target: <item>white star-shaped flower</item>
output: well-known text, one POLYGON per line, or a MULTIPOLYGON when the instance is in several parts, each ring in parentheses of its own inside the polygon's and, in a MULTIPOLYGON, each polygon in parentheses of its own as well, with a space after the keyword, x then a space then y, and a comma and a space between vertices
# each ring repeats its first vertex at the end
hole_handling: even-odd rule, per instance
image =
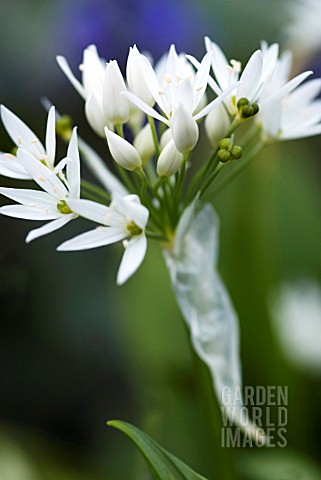
POLYGON ((123 94, 135 105, 147 114, 164 123, 171 128, 174 141, 177 149, 182 153, 189 151, 193 148, 197 142, 199 133, 196 121, 202 118, 219 105, 225 96, 230 92, 234 85, 220 96, 199 111, 199 107, 205 93, 207 87, 211 60, 211 52, 205 55, 200 65, 196 74, 192 75, 180 57, 176 52, 174 44, 170 48, 166 61, 166 65, 162 65, 163 74, 159 78, 149 61, 144 55, 140 54, 138 58, 145 82, 149 89, 157 104, 163 113, 161 114, 132 92, 124 92, 123 94))
POLYGON ((83 57, 83 63, 79 66, 82 73, 82 83, 77 79, 73 73, 65 57, 61 56, 57 56, 57 61, 62 70, 75 88, 85 101, 85 112, 89 123, 98 135, 104 136, 104 127, 107 126, 112 130, 114 124, 118 123, 122 124, 128 121, 130 110, 128 101, 120 92, 128 89, 127 88, 117 62, 114 60, 107 63, 104 59, 99 56, 95 45, 91 45, 84 50, 83 57))
POLYGON ((147 247, 147 242, 145 231, 149 215, 148 209, 140 203, 140 198, 136 195, 129 195, 125 196, 115 196, 109 207, 97 203, 89 200, 71 200, 69 204, 73 211, 86 218, 96 222, 102 225, 92 230, 81 234, 61 244, 58 248, 59 251, 71 251, 91 249, 111 244, 119 241, 123 241, 125 251, 118 271, 117 282, 120 285, 126 282, 129 277, 133 275, 141 264, 145 256, 147 247))
POLYGON ((74 129, 68 148, 67 157, 59 163, 54 171, 50 169, 27 151, 21 148, 17 152, 17 161, 24 165, 25 170, 29 175, 44 191, 28 189, 0 188, 0 193, 5 196, 19 203, 21 205, 7 205, 0 208, 0 213, 8 216, 25 219, 34 220, 51 220, 50 222, 41 227, 34 230, 30 231, 26 238, 27 243, 39 237, 52 232, 60 228, 79 215, 70 210, 69 201, 72 199, 79 199, 80 193, 80 162, 77 144, 77 136, 76 129, 74 129), (61 171, 66 166, 66 178, 61 171))
MULTIPOLYGON (((27 152, 33 157, 50 169, 54 170, 56 148, 55 125, 55 107, 53 106, 50 108, 47 121, 45 147, 33 131, 20 119, 12 112, 3 105, 1 105, 1 116, 4 126, 15 145, 27 152)), ((11 178, 20 179, 32 179, 32 177, 24 166, 24 163, 19 160, 15 155, 8 153, 0 153, 0 174, 11 178)))

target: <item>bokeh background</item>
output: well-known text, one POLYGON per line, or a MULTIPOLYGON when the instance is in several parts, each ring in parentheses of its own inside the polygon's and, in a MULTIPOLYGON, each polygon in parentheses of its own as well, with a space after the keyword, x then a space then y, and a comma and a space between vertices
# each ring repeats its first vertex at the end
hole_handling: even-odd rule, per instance
MULTIPOLYGON (((168 276, 159 249, 150 245, 146 261, 137 274, 123 288, 115 287, 115 277, 122 251, 117 246, 85 252, 65 254, 55 252, 55 247, 67 238, 65 229, 26 246, 23 239, 33 223, 2 217, 0 223, 0 480, 149 479, 144 464, 128 440, 105 425, 106 420, 117 418, 136 424, 169 450, 211 479, 215 453, 209 449, 205 422, 195 386, 193 366, 185 330, 170 289, 168 276)), ((221 252, 220 269, 240 317, 243 375, 245 385, 287 385, 289 389, 287 449, 240 449, 235 452, 237 467, 243 480, 274 479, 313 480, 321 478, 318 461, 321 457, 321 353, 320 313, 321 257, 321 188, 320 137, 270 147, 247 171, 212 200, 221 217, 221 252), (284 288, 289 288, 297 302, 291 314, 299 316, 295 324, 310 335, 294 335, 291 323, 283 331, 284 288)), ((246 61, 262 39, 294 48, 294 72, 305 67, 321 73, 321 45, 316 35, 302 50, 302 29, 312 27, 308 24, 292 28, 292 37, 286 34, 293 23, 300 0, 186 0, 67 0, 0 0, 0 102, 12 109, 43 139, 46 114, 40 100, 44 96, 50 99, 61 113, 69 113, 82 135, 104 156, 106 145, 91 132, 85 121, 82 101, 57 66, 54 56, 64 54, 76 72, 81 61, 83 48, 94 42, 104 58, 117 60, 124 69, 129 47, 135 43, 157 59, 173 43, 181 50, 200 57, 204 54, 203 36, 207 35, 220 44, 229 57, 246 61)), ((0 127, 1 151, 13 148, 4 130, 0 127)), ((85 224, 68 225, 68 239, 83 229, 85 224)), ((1 185, 12 186, 12 181, 1 177, 1 185)))

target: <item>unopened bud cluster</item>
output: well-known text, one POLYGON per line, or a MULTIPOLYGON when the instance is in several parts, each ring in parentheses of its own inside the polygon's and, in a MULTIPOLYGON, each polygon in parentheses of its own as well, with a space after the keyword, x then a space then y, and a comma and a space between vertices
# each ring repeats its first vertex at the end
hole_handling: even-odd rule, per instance
POLYGON ((229 162, 230 160, 234 160, 239 159, 242 157, 243 151, 242 147, 237 145, 233 145, 232 139, 230 138, 223 138, 219 143, 219 149, 217 155, 220 162, 225 163, 229 162))

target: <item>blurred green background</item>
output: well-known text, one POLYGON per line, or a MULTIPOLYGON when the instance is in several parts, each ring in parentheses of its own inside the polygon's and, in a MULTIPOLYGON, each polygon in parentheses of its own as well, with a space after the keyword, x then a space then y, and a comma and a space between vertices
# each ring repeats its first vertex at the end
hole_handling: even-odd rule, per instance
MULTIPOLYGON (((198 400, 193 367, 184 325, 174 301, 160 250, 151 243, 146 260, 136 275, 123 287, 116 287, 115 278, 122 251, 121 246, 68 254, 56 253, 55 246, 88 226, 80 222, 27 246, 23 238, 34 224, 3 217, 0 221, 0 299, 1 303, 0 370, 0 480, 103 479, 149 479, 144 465, 128 440, 104 425, 107 420, 119 418, 138 425, 165 447, 202 474, 211 478, 215 454, 209 448, 204 417, 198 400)), ((282 283, 306 279, 321 284, 321 201, 320 137, 270 147, 235 182, 214 198, 213 202, 221 218, 221 252, 220 269, 240 317, 243 376, 245 385, 289 385, 288 448, 280 450, 237 449, 235 459, 242 479, 321 479, 317 462, 321 455, 320 387, 321 365, 313 373, 290 362, 272 325, 270 303, 273 295, 282 283)), ((262 40, 290 43, 285 37, 285 27, 291 20, 296 1, 259 0, 193 1, 165 0, 67 0, 0 0, 0 101, 15 112, 43 139, 46 114, 40 102, 40 97, 47 96, 61 113, 70 113, 82 136, 104 156, 105 143, 94 136, 84 118, 82 101, 57 66, 55 55, 66 55, 75 72, 82 59, 82 51, 90 43, 96 43, 100 54, 108 59, 117 59, 124 68, 129 46, 135 43, 158 59, 173 41, 178 49, 200 57, 204 54, 203 36, 207 35, 220 44, 228 56, 245 62, 262 40)), ((296 58, 296 67, 320 69, 321 44, 311 56, 296 58)), ((12 144, 1 126, 1 151, 11 150, 12 144)), ((310 314, 308 305, 301 321, 306 321, 310 314)), ((14 183, 1 177, 3 187, 14 183)))

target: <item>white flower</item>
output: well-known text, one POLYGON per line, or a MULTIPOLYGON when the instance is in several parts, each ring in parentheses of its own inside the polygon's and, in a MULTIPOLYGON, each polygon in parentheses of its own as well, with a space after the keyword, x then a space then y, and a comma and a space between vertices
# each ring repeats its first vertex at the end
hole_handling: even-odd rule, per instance
MULTIPOLYGON (((83 63, 79 66, 82 73, 82 83, 74 76, 66 59, 62 56, 57 56, 57 61, 60 67, 74 87, 85 101, 85 112, 89 123, 96 133, 101 136, 104 136, 104 127, 107 126, 111 129, 112 125, 110 118, 112 108, 115 114, 115 102, 118 97, 117 90, 119 85, 117 67, 113 66, 108 68, 104 59, 100 58, 95 45, 91 45, 84 50, 83 59, 83 63), (106 85, 110 80, 112 80, 112 85, 106 85), (105 108, 107 105, 107 112, 105 108)), ((126 102, 121 97, 122 113, 124 113, 123 107, 126 102)))
MULTIPOLYGON (((1 105, 1 116, 4 126, 15 145, 20 148, 26 151, 38 161, 43 163, 47 167, 52 170, 54 169, 56 147, 55 128, 55 107, 52 106, 49 111, 47 122, 45 148, 39 139, 31 129, 12 112, 3 105, 1 105)), ((9 177, 19 179, 30 179, 32 178, 28 171, 24 167, 24 163, 18 160, 16 156, 9 153, 0 153, 0 174, 9 177)))
POLYGON ((103 109, 107 119, 114 124, 122 124, 127 122, 129 118, 129 101, 120 93, 127 90, 124 80, 116 60, 107 62, 103 87, 103 109))
POLYGON ((134 46, 129 49, 126 70, 126 77, 128 84, 128 89, 143 101, 150 106, 154 105, 155 101, 146 83, 141 66, 141 62, 144 62, 145 57, 141 55, 135 44, 134 46))
POLYGON ((210 79, 209 84, 218 96, 219 95, 240 79, 240 84, 230 94, 224 101, 229 112, 234 116, 237 112, 237 103, 239 99, 246 98, 251 102, 255 101, 258 95, 261 83, 263 64, 263 59, 262 52, 258 50, 252 54, 240 77, 241 69, 241 63, 235 60, 228 61, 223 52, 217 44, 213 42, 207 37, 205 37, 205 43, 207 51, 212 53, 212 67, 216 80, 210 79))
POLYGON ((9 198, 21 204, 4 206, 0 208, 0 213, 12 217, 34 220, 52 220, 52 221, 37 229, 30 231, 26 238, 27 243, 39 237, 52 232, 60 228, 67 223, 78 216, 70 209, 69 202, 70 199, 79 199, 80 193, 80 165, 76 129, 74 129, 68 148, 67 157, 61 161, 53 171, 36 159, 28 152, 22 149, 18 149, 18 161, 23 163, 26 170, 30 176, 45 191, 26 189, 4 188, 0 188, 0 193, 9 198), (63 167, 66 166, 67 180, 62 173, 63 167), (56 176, 59 175, 61 179, 56 176))
POLYGON ((181 165, 182 161, 182 155, 177 149, 172 138, 165 146, 161 152, 157 162, 157 172, 159 176, 170 176, 175 174, 179 169, 181 165))
POLYGON ((111 131, 106 127, 105 132, 110 152, 115 161, 125 169, 131 171, 142 166, 142 161, 137 151, 133 145, 115 133, 111 131))
POLYGON ((263 140, 275 139, 286 140, 313 136, 321 134, 321 100, 316 99, 319 95, 321 91, 321 79, 314 79, 305 83, 282 99, 263 106, 260 116, 263 132, 263 140))
POLYGON ((79 235, 65 242, 58 247, 58 251, 82 250, 94 248, 107 245, 120 241, 124 241, 125 252, 121 262, 117 277, 117 284, 121 285, 126 282, 129 277, 133 275, 141 264, 146 254, 147 244, 145 229, 148 219, 149 213, 146 207, 141 204, 138 195, 128 195, 123 197, 118 196, 114 199, 109 207, 87 200, 75 200, 70 202, 71 208, 80 215, 101 224, 102 226, 79 235))
MULTIPOLYGON (((257 102, 260 106, 282 99, 293 90, 309 76, 312 72, 308 71, 300 74, 288 81, 290 59, 288 51, 278 60, 279 47, 276 43, 269 47, 266 42, 262 42, 262 51, 258 50, 252 54, 241 75, 241 63, 233 59, 229 63, 219 46, 206 37, 205 42, 207 50, 212 53, 212 66, 216 81, 210 77, 209 84, 216 94, 220 94, 228 88, 234 82, 239 79, 240 83, 224 101, 225 104, 230 114, 235 116, 238 112, 237 103, 242 97, 248 99, 250 103, 257 102)), ((190 58, 194 65, 199 65, 196 60, 191 57, 190 58)))
POLYGON ((184 122, 176 126, 175 131, 172 131, 174 141, 178 150, 184 152, 194 147, 198 137, 198 127, 196 121, 203 117, 220 104, 223 98, 228 94, 230 90, 226 92, 199 111, 198 108, 205 92, 208 82, 211 54, 206 54, 201 63, 195 76, 190 75, 186 70, 185 66, 177 54, 174 45, 172 45, 166 60, 165 72, 160 80, 148 60, 141 53, 140 58, 140 63, 143 73, 145 81, 157 104, 165 115, 160 114, 137 96, 130 92, 124 93, 130 101, 147 114, 153 117, 171 127, 177 112, 181 115, 183 110, 184 122), (188 126, 187 131, 193 134, 193 139, 186 138, 186 126, 188 126))

